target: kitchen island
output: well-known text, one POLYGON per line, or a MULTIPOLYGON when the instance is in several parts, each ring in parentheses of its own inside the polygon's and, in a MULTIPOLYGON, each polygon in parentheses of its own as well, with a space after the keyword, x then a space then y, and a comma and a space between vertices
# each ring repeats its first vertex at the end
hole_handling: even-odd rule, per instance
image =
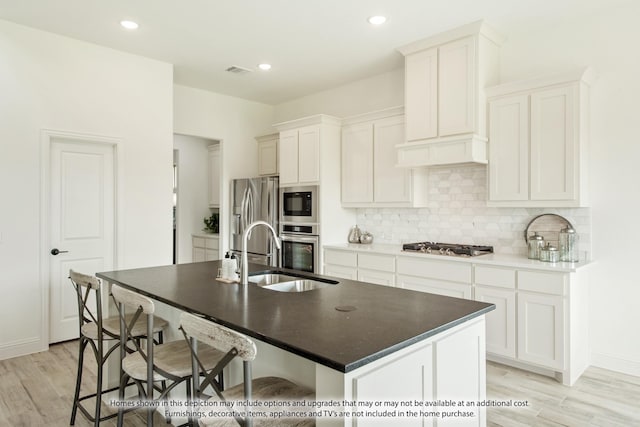
MULTIPOLYGON (((97 273, 99 277, 110 283, 116 283, 175 308, 202 315, 218 323, 245 334, 276 350, 263 352, 260 346, 255 364, 261 374, 269 374, 269 366, 277 366, 278 350, 284 358, 292 355, 307 362, 305 369, 312 368, 317 400, 329 402, 376 402, 378 411, 358 418, 357 425, 423 425, 422 417, 406 417, 406 410, 418 411, 417 402, 453 401, 477 402, 485 399, 485 332, 484 315, 494 308, 492 304, 386 287, 344 279, 336 279, 337 284, 306 292, 292 293, 274 291, 251 284, 245 286, 220 282, 215 279, 220 261, 207 262, 97 273), (405 408, 389 408, 389 402, 406 402, 405 408), (405 412, 394 414, 393 410, 405 412)), ((486 424, 484 407, 465 408, 464 418, 452 415, 438 419, 438 426, 450 423, 480 426, 486 424)), ((355 425, 355 418, 334 416, 328 412, 317 418, 317 426, 342 425, 355 425)), ((266 266, 250 265, 251 274, 264 270, 266 266)), ((435 424, 436 417, 426 417, 426 425, 435 424)), ((296 375, 293 371, 289 378, 296 381, 296 375)), ((332 279, 322 276, 314 276, 319 279, 332 279)))

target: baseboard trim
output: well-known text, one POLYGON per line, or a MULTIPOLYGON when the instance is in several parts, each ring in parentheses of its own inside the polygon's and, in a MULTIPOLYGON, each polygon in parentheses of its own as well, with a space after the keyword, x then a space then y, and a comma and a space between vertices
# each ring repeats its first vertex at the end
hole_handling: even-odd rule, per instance
POLYGON ((8 359, 48 350, 48 345, 42 341, 40 337, 34 337, 32 338, 22 339, 0 345, 0 360, 8 359))
POLYGON ((608 354, 594 352, 591 355, 591 365, 601 368, 621 373, 640 377, 640 361, 629 360, 616 356, 608 354))

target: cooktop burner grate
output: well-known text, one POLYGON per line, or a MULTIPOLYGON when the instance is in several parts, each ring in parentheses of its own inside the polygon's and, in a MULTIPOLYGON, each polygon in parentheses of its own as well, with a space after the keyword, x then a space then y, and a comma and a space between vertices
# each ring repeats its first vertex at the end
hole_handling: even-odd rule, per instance
POLYGON ((403 251, 452 256, 476 256, 493 253, 493 247, 485 245, 472 245, 456 244, 433 242, 419 242, 415 243, 409 243, 403 244, 403 251))

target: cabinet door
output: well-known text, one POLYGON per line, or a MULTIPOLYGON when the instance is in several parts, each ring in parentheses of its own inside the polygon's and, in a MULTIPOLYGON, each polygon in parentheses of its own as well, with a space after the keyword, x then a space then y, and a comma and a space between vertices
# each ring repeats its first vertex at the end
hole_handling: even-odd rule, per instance
POLYGON ((489 109, 490 118, 489 125, 489 198, 493 201, 508 201, 529 200, 529 100, 527 94, 500 99, 490 102, 489 109))
POLYGON ((208 154, 209 158, 208 177, 209 203, 209 207, 220 207, 220 169, 221 165, 220 156, 220 150, 219 146, 210 146, 208 154))
POLYGON ((495 304, 496 308, 486 315, 486 347, 488 352, 504 356, 516 358, 516 332, 515 328, 516 320, 516 303, 515 290, 502 289, 480 286, 476 286, 475 291, 475 300, 495 304))
POLYGON ((402 168, 396 167, 396 152, 395 145, 404 143, 404 120, 401 116, 375 121, 374 128, 373 167, 374 173, 373 178, 374 202, 385 203, 411 202, 412 188, 412 170, 408 168, 402 168))
POLYGON ((278 169, 277 161, 278 155, 278 139, 262 142, 258 143, 258 175, 278 175, 278 169))
POLYGON ((577 103, 576 85, 568 86, 531 93, 531 200, 574 200, 576 196, 575 170, 577 161, 575 150, 577 133, 575 127, 577 123, 577 103))
POLYGON ((320 130, 319 126, 311 126, 300 128, 298 132, 298 179, 299 183, 314 183, 318 182, 320 178, 319 169, 320 139, 320 130))
POLYGON ((279 155, 280 177, 279 181, 281 186, 297 184, 298 180, 298 130, 288 130, 280 133, 279 149, 279 155))
POLYGON ((438 118, 439 136, 453 135, 463 133, 474 132, 476 127, 474 123, 474 108, 476 95, 475 50, 475 37, 468 37, 463 39, 443 45, 439 48, 438 69, 438 118))
POLYGON ((205 249, 203 248, 197 247, 193 247, 192 252, 192 262, 201 262, 205 261, 205 249))
POLYGON ((518 359, 554 369, 564 370, 564 298, 560 296, 519 292, 517 297, 518 339, 518 359))
POLYGON ((355 125, 345 126, 342 130, 341 153, 341 201, 344 203, 359 203, 373 202, 374 183, 373 146, 373 126, 370 122, 355 125))
POLYGON ((216 260, 220 259, 219 255, 219 251, 214 249, 205 249, 205 261, 209 261, 216 260))
POLYGON ((409 142, 438 136, 438 52, 437 48, 415 53, 407 56, 405 60, 405 103, 406 125, 406 137, 409 142))

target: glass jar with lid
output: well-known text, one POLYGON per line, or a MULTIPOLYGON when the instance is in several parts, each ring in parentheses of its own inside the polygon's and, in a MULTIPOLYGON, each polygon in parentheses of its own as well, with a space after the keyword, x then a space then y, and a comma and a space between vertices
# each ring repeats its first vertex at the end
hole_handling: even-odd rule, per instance
POLYGON ((528 238, 528 259, 540 259, 540 249, 544 247, 544 238, 536 232, 528 238))
POLYGON ((560 257, 558 248, 554 246, 553 247, 549 241, 540 251, 540 261, 549 262, 555 263, 559 261, 560 257))
POLYGON ((570 225, 560 231, 559 236, 560 260, 567 262, 579 262, 578 239, 578 235, 574 229, 570 225))

